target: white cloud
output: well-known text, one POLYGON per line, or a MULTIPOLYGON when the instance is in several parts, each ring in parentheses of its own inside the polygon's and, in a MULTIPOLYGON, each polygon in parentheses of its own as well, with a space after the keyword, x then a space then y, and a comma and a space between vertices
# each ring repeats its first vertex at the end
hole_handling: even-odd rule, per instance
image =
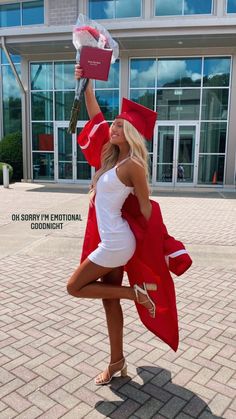
POLYGON ((139 86, 145 86, 143 87, 150 85, 153 87, 154 87, 154 83, 156 72, 156 62, 154 61, 152 65, 147 69, 149 70, 144 70, 140 72, 138 69, 131 69, 131 79, 133 82, 133 86, 134 85, 137 83, 134 83, 137 80, 139 86))
POLYGON ((200 73, 192 72, 191 70, 187 70, 187 64, 185 60, 160 60, 158 63, 158 78, 160 85, 165 84, 181 78, 188 77, 193 81, 197 81, 201 78, 201 74, 200 73))

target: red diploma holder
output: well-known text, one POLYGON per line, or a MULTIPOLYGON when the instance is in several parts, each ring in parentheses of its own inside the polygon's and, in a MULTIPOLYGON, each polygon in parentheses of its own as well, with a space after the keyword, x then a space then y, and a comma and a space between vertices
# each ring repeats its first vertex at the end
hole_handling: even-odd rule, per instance
POLYGON ((112 55, 112 50, 86 46, 81 48, 80 61, 80 65, 83 70, 83 78, 89 78, 98 80, 107 81, 108 79, 111 61, 112 55))

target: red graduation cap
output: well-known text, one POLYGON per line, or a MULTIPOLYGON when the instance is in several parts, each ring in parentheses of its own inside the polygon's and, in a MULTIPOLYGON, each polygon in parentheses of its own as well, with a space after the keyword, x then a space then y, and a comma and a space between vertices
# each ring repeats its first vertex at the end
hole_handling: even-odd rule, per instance
POLYGON ((126 98, 123 98, 122 103, 122 107, 121 112, 116 118, 124 119, 130 122, 138 131, 141 134, 148 140, 152 140, 153 132, 154 128, 157 117, 157 113, 146 107, 130 100, 126 98))

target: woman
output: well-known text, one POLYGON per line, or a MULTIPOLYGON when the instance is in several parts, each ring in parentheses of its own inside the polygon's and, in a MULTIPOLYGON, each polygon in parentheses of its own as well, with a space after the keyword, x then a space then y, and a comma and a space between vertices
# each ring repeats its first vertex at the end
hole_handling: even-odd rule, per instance
MULTIPOLYGON (((110 365, 95 380, 96 385, 108 384, 114 375, 119 373, 124 377, 127 373, 127 367, 123 352, 123 316, 120 302, 121 298, 132 300, 146 308, 150 317, 155 318, 155 305, 148 291, 155 291, 157 287, 156 283, 143 283, 141 286, 135 283, 133 287, 122 286, 123 268, 132 257, 136 247, 136 241, 127 221, 122 218, 121 209, 127 197, 132 193, 137 197, 142 216, 148 221, 151 215, 152 207, 149 200, 147 152, 143 134, 147 132, 151 138, 156 119, 157 113, 125 99, 123 103, 122 113, 116 117, 110 128, 110 139, 104 146, 102 151, 101 166, 93 178, 93 189, 95 193, 95 203, 98 228, 101 241, 96 249, 83 261, 70 278, 67 287, 69 294, 81 298, 102 298, 107 320, 111 352, 110 365), (101 282, 96 281, 101 277, 101 282)), ((85 93, 86 106, 91 121, 101 113, 92 88, 90 81, 85 93)), ((75 68, 75 77, 78 79, 82 77, 82 70, 78 64, 75 68)))

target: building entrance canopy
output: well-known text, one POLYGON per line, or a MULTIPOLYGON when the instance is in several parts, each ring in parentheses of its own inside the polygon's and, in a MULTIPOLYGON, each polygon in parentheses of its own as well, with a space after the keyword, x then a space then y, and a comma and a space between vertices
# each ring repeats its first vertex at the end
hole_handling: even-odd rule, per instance
MULTIPOLYGON (((108 24, 107 27, 111 32, 112 36, 119 42, 121 50, 162 49, 169 49, 216 47, 236 47, 236 25, 224 27, 218 26, 208 26, 206 29, 192 26, 178 28, 174 27, 169 28, 148 26, 149 27, 132 27, 129 29, 121 28, 122 25, 112 24, 108 24)), ((56 26, 47 28, 43 27, 34 27, 32 32, 32 28, 14 28, 7 28, 1 31, 8 49, 12 54, 24 55, 41 54, 50 54, 74 52, 74 47, 72 43, 72 26, 56 26)))

